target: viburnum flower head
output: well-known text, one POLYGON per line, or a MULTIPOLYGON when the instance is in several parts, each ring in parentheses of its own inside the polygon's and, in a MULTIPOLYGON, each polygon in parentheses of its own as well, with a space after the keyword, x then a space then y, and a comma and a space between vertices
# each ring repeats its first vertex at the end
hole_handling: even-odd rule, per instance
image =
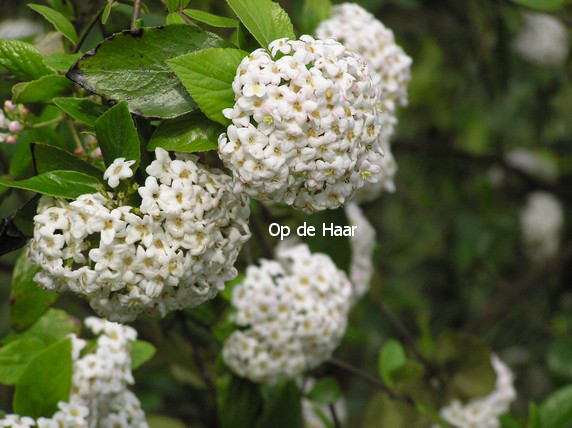
POLYGON ((381 176, 378 161, 384 154, 380 143, 381 117, 378 78, 362 59, 334 40, 316 40, 309 36, 302 36, 299 40, 279 39, 270 44, 269 53, 263 49, 258 49, 242 60, 232 85, 236 99, 234 107, 222 113, 233 122, 219 138, 219 153, 225 164, 234 174, 236 190, 257 199, 283 202, 309 213, 320 210, 337 208, 367 182, 377 182, 381 176))
POLYGON ((104 179, 108 181, 109 186, 112 188, 116 188, 119 184, 120 180, 129 178, 133 176, 133 172, 131 168, 132 165, 135 164, 135 160, 126 161, 125 158, 119 158, 114 160, 112 164, 107 168, 104 174, 104 179))
POLYGON ((301 244, 290 248, 277 247, 275 261, 261 260, 260 266, 252 265, 248 267, 244 281, 233 289, 232 304, 236 312, 233 318, 238 328, 225 342, 223 352, 224 361, 234 372, 255 382, 273 384, 281 380, 292 379, 304 371, 315 367, 329 358, 343 336, 347 323, 347 317, 351 302, 351 285, 344 273, 338 269, 326 254, 312 254, 306 245, 301 244))
POLYGON ((509 367, 494 354, 491 358, 491 363, 496 374, 496 382, 494 390, 488 396, 475 398, 464 404, 459 400, 454 400, 439 411, 445 421, 455 428, 477 427, 482 428, 500 428, 501 424, 498 418, 509 410, 511 402, 516 399, 516 392, 513 385, 513 375, 509 367))
MULTIPOLYGON (((167 311, 197 305, 213 297, 224 287, 224 283, 238 275, 233 265, 242 245, 250 236, 248 225, 249 209, 246 196, 239 196, 232 192, 230 177, 219 170, 206 168, 198 163, 195 156, 173 160, 164 149, 157 149, 156 158, 146 170, 149 175, 144 185, 138 188, 141 204, 138 208, 126 205, 112 194, 86 194, 71 202, 45 197, 41 199, 34 221, 34 237, 30 243, 29 255, 41 269, 34 279, 45 289, 59 291, 71 291, 87 297, 96 312, 111 320, 124 322, 132 320, 142 311, 152 312, 158 310, 164 315, 167 311)), ((126 177, 129 163, 120 160, 109 167, 107 177, 113 184, 118 177, 126 177), (121 168, 116 174, 114 168, 121 168)))
POLYGON ((58 411, 49 418, 43 417, 36 420, 32 418, 9 415, 0 420, 0 427, 77 428, 114 428, 118 426, 128 428, 147 428, 148 424, 138 399, 127 387, 135 382, 131 371, 130 345, 137 337, 137 332, 132 328, 93 317, 85 319, 85 324, 97 337, 92 350, 86 353, 87 342, 74 334, 70 335, 72 342, 72 386, 69 401, 58 403, 58 411))

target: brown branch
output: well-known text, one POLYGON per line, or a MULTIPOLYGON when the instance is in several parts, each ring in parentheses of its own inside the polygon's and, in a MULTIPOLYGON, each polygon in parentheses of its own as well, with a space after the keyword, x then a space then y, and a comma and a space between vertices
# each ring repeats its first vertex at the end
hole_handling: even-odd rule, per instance
POLYGON ((334 403, 330 403, 329 405, 329 409, 331 414, 334 427, 335 428, 341 428, 341 424, 336 411, 334 403))
POLYGON ((131 23, 131 30, 132 32, 136 31, 136 24, 141 12, 141 6, 142 0, 135 0, 131 23))
POLYGON ((505 314, 508 308, 512 307, 521 299, 529 293, 550 274, 560 271, 569 260, 572 259, 572 245, 569 245, 558 254, 543 265, 535 268, 531 272, 527 272, 517 284, 506 288, 505 292, 499 296, 482 312, 466 325, 464 330, 473 333, 479 331, 484 326, 496 319, 500 315, 505 314))
POLYGON ((105 9, 105 5, 104 7, 100 8, 98 12, 93 16, 91 20, 88 24, 86 28, 81 35, 73 50, 73 53, 78 53, 82 45, 93 28, 97 23, 102 15, 105 9))

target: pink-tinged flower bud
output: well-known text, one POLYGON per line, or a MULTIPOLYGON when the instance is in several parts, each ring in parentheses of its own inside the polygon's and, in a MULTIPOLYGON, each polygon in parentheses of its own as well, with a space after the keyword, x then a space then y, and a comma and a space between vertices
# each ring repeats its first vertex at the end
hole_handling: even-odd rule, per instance
POLYGON ((21 132, 23 129, 23 127, 21 123, 17 121, 11 121, 8 128, 10 132, 15 132, 13 133, 21 132))
POLYGON ((13 111, 15 109, 15 105, 9 100, 6 100, 4 104, 4 107, 6 111, 13 111))
POLYGON ((100 148, 99 147, 93 151, 92 156, 95 158, 100 158, 102 157, 102 153, 100 148))
POLYGON ((24 117, 28 116, 30 112, 30 110, 28 108, 24 107, 21 112, 24 117))
POLYGON ((74 154, 77 156, 80 156, 84 152, 83 148, 82 148, 79 147, 74 150, 74 154))
POLYGON ((11 136, 8 136, 6 140, 6 144, 15 144, 16 142, 16 138, 14 136, 10 135, 11 136))

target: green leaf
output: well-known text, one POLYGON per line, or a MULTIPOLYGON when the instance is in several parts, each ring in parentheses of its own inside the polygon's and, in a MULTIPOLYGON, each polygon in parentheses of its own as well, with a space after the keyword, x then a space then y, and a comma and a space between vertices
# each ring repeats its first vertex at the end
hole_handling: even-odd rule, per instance
POLYGON ((475 397, 480 397, 489 394, 495 386, 496 376, 491 364, 491 351, 489 346, 481 340, 461 333, 453 332, 445 332, 438 340, 435 357, 438 364, 448 373, 452 373, 450 385, 451 393, 454 397, 460 398, 464 401, 475 397))
POLYGON ((74 119, 83 124, 94 127, 96 120, 106 112, 108 111, 108 107, 98 103, 96 103, 86 98, 62 98, 54 98, 52 101, 62 110, 74 119))
POLYGON ((528 422, 528 428, 543 428, 541 417, 538 407, 535 402, 531 402, 530 401, 528 411, 529 409, 528 422))
POLYGON ((148 424, 150 428, 187 428, 187 425, 180 421, 166 416, 160 415, 156 415, 150 414, 152 415, 147 415, 146 419, 148 424))
POLYGON ((30 326, 40 318, 58 298, 58 294, 41 289, 34 281, 34 276, 39 270, 29 259, 26 250, 19 257, 15 265, 12 278, 11 301, 10 321, 13 328, 17 330, 22 330, 30 326))
POLYGON ((431 420, 428 415, 422 413, 413 407, 400 401, 393 400, 384 393, 380 392, 373 396, 367 406, 364 416, 362 428, 385 428, 392 427, 425 428, 431 425, 431 420))
POLYGON ((302 397, 301 393, 294 381, 291 381, 279 387, 270 399, 266 401, 266 408, 257 428, 304 428, 301 403, 302 397))
POLYGON ((95 122, 95 127, 97 138, 107 167, 117 158, 123 158, 136 161, 132 168, 135 172, 140 161, 140 145, 138 135, 131 115, 125 102, 121 102, 109 110, 95 122))
POLYGON ((105 7, 101 17, 101 22, 104 26, 106 24, 109 18, 111 11, 113 2, 108 2, 105 7))
POLYGON ((232 108, 234 104, 234 93, 232 89, 232 84, 241 60, 249 53, 236 49, 225 49, 213 48, 181 56, 167 62, 174 71, 207 117, 226 126, 230 121, 223 116, 222 110, 226 108, 232 108))
POLYGON ((35 418, 42 417, 51 417, 58 409, 58 401, 68 402, 70 393, 72 378, 72 348, 71 339, 67 338, 52 345, 35 355, 21 375, 16 384, 13 402, 14 413, 25 415, 35 418))
POLYGON ((69 40, 74 44, 76 44, 78 40, 78 36, 76 30, 68 19, 63 15, 59 12, 46 6, 34 4, 28 4, 28 8, 29 7, 40 14, 53 25, 60 32, 69 40))
POLYGON ((37 212, 38 201, 39 201, 41 195, 38 194, 33 198, 28 201, 23 207, 17 210, 13 218, 13 222, 16 227, 24 236, 28 237, 32 237, 33 235, 34 222, 33 219, 37 212))
POLYGON ((28 179, 17 181, 11 181, 0 177, 0 185, 31 191, 51 196, 69 199, 75 199, 83 194, 98 192, 97 188, 100 183, 97 179, 88 175, 75 171, 62 170, 45 173, 28 179))
POLYGON ((81 54, 74 54, 56 53, 55 53, 43 58, 43 63, 48 67, 54 70, 61 72, 67 72, 75 63, 81 56, 81 54))
POLYGON ((136 369, 152 358, 156 352, 156 348, 150 343, 140 340, 135 340, 131 345, 130 358, 131 356, 131 366, 132 370, 136 369))
POLYGON ((47 172, 64 170, 75 171, 94 177, 104 184, 103 175, 103 171, 90 164, 67 151, 52 145, 37 143, 31 143, 32 154, 36 168, 38 174, 48 173, 47 172))
POLYGON ((272 41, 286 37, 290 39, 296 39, 293 26, 287 13, 281 8, 279 4, 269 0, 227 0, 228 3, 245 26, 256 39, 262 47, 267 48, 272 41))
POLYGON ((32 79, 36 79, 54 73, 43 62, 43 56, 35 47, 28 43, 17 40, 0 40, 0 67, 4 68, 10 73, 14 75, 18 78, 27 80, 32 79))
POLYGON ((572 423, 572 385, 567 385, 553 393, 542 402, 539 408, 540 419, 542 428, 562 428, 570 426, 572 423))
POLYGON ((165 120, 157 127, 150 140, 146 150, 153 151, 159 147, 168 151, 189 152, 201 152, 211 150, 216 150, 218 147, 217 141, 220 134, 224 132, 224 128, 217 124, 207 119, 200 113, 193 112, 187 115, 171 120, 165 120))
POLYGON ((333 403, 340 398, 341 394, 341 390, 339 384, 335 378, 331 377, 326 377, 320 379, 314 386, 307 395, 307 398, 315 402, 324 404, 328 404, 333 403))
POLYGON ((185 20, 176 12, 171 12, 167 15, 166 19, 166 23, 167 25, 171 25, 186 24, 185 20))
POLYGON ((553 11, 562 9, 565 5, 565 0, 511 0, 515 3, 521 6, 531 9, 545 11, 553 11))
POLYGON ((227 28, 237 28, 239 24, 238 21, 230 18, 218 16, 210 13, 195 9, 184 9, 182 12, 192 19, 206 24, 214 27, 227 28))
POLYGON ((14 85, 13 90, 13 99, 14 103, 51 103, 53 98, 67 94, 73 88, 73 83, 63 76, 57 75, 47 75, 30 82, 25 82, 14 85))
POLYGON ((0 348, 0 383, 7 385, 14 385, 18 380, 20 376, 34 356, 45 348, 46 345, 40 340, 32 337, 25 338, 12 342, 7 345, 0 348))
POLYGON ((400 343, 390 338, 384 345, 380 352, 378 362, 378 368, 379 374, 386 384, 391 386, 393 383, 391 377, 392 371, 400 367, 406 363, 407 359, 404 350, 400 343))
POLYGON ((321 22, 331 17, 331 4, 330 0, 305 0, 304 3, 301 20, 301 26, 303 34, 313 34, 320 23, 321 22))
POLYGON ((79 334, 81 324, 74 318, 62 310, 51 308, 27 330, 21 333, 11 333, 1 340, 4 344, 25 338, 35 338, 41 340, 45 345, 49 345, 63 339, 71 333, 79 334))
POLYGON ((143 28, 134 33, 127 31, 115 35, 101 43, 95 50, 88 53, 77 62, 66 75, 72 80, 93 92, 116 101, 127 101, 130 111, 138 115, 161 118, 173 118, 194 110, 197 106, 166 63, 170 59, 183 54, 212 47, 231 47, 232 45, 214 34, 205 31, 197 27, 186 25, 172 25, 164 27, 143 28))
POLYGON ((259 385, 248 380, 237 376, 231 375, 229 382, 220 392, 221 402, 219 417, 220 417, 222 428, 247 427, 254 427, 260 411, 261 411, 263 403, 259 385))
POLYGON ((560 379, 568 382, 572 381, 572 339, 566 338, 562 338, 554 341, 549 348, 547 355, 547 362, 548 368, 551 374, 560 379))
POLYGON ((178 0, 166 0, 165 3, 165 4, 167 7, 168 11, 172 13, 177 11, 179 7, 180 3, 180 1, 178 0))

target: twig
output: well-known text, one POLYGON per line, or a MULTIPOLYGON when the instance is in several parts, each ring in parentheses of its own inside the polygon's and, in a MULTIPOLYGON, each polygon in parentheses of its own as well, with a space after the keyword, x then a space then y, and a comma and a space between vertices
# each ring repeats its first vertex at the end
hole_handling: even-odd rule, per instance
POLYGON ((568 260, 572 259, 572 245, 569 245, 559 254, 540 267, 531 272, 527 272, 519 283, 515 286, 508 287, 505 292, 489 305, 485 310, 466 325, 464 330, 468 332, 475 332, 479 330, 484 326, 492 321, 499 315, 506 313, 507 308, 511 307, 528 293, 534 289, 536 285, 551 274, 560 270, 568 260))
POLYGON ((78 53, 82 45, 91 31, 94 26, 96 25, 99 20, 105 9, 104 5, 92 18, 90 22, 88 24, 86 28, 81 35, 78 41, 73 50, 73 53, 78 53))
POLYGON ((334 403, 330 403, 329 405, 329 409, 331 414, 334 427, 335 428, 341 428, 341 424, 338 417, 335 407, 334 403))
POLYGON ((131 23, 131 30, 132 32, 136 31, 136 25, 137 21, 139 18, 141 10, 141 6, 142 0, 135 0, 131 23))
POLYGON ((62 121, 64 118, 63 116, 58 116, 58 117, 48 121, 32 124, 27 126, 27 128, 40 128, 50 126, 58 123, 62 121))
POLYGON ((73 122, 71 119, 67 119, 67 124, 77 148, 82 150, 83 151, 84 150, 83 145, 73 122))
POLYGON ((255 236, 262 248, 264 257, 271 259, 273 258, 273 251, 268 242, 266 238, 258 220, 256 216, 251 216, 250 226, 251 226, 255 236))

